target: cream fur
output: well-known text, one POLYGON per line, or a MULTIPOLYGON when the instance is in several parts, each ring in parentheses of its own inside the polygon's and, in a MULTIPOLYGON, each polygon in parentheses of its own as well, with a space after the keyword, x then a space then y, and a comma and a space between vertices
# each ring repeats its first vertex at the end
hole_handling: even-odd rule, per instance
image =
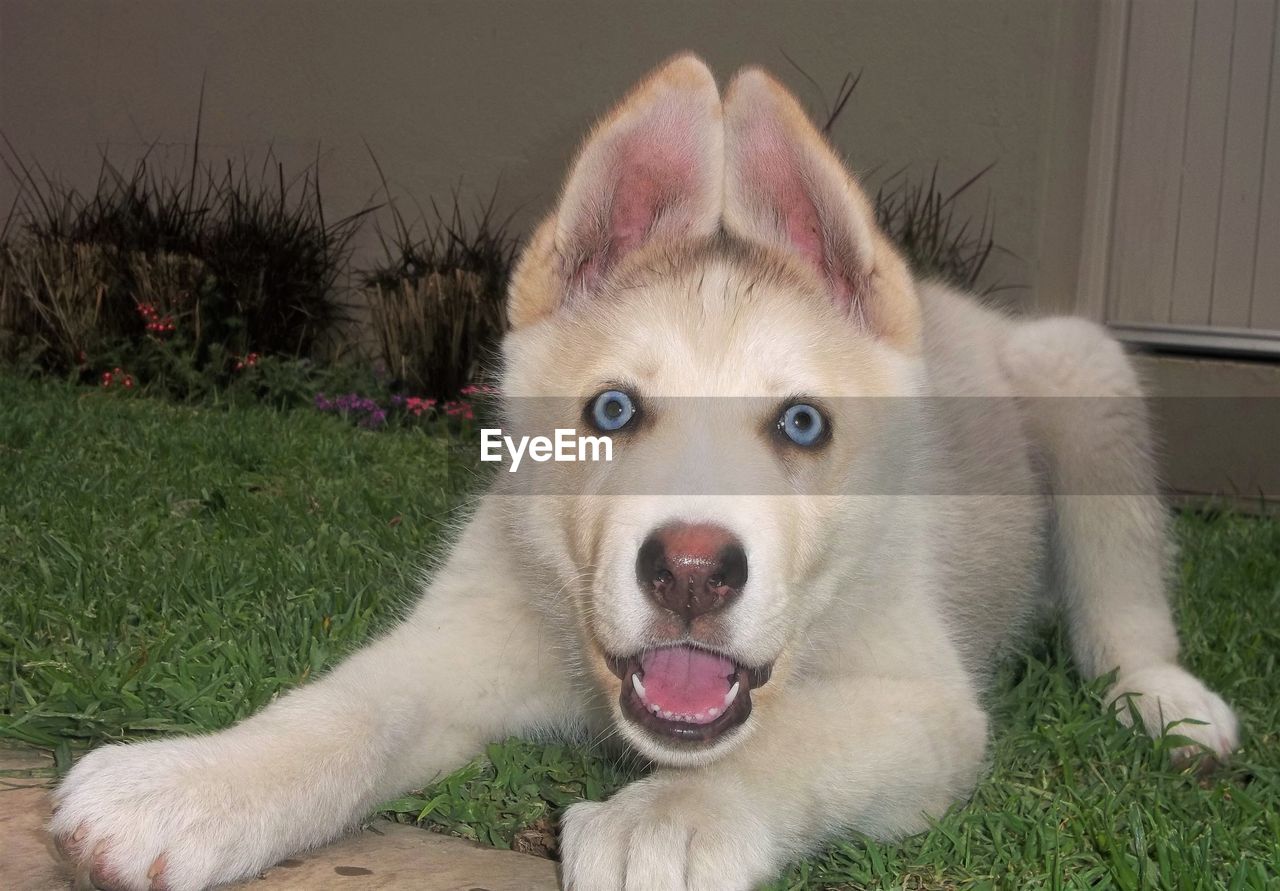
POLYGON ((1013 320, 941 285, 916 282, 871 219, 867 200, 784 90, 758 70, 738 76, 722 109, 705 65, 687 55, 658 70, 600 125, 582 151, 558 208, 529 243, 511 291, 514 328, 505 345, 503 388, 513 428, 576 425, 584 400, 617 380, 654 399, 651 419, 610 466, 550 465, 536 474, 500 474, 408 619, 335 670, 223 733, 97 749, 62 782, 51 830, 81 866, 120 888, 194 889, 243 877, 345 831, 380 799, 457 767, 491 740, 513 733, 566 733, 618 739, 660 764, 656 772, 604 802, 573 805, 563 820, 563 881, 574 889, 734 889, 754 886, 837 830, 891 839, 916 831, 970 791, 984 767, 988 721, 979 700, 993 664, 1050 600, 1063 607, 1079 669, 1090 678, 1118 668, 1115 696, 1130 694, 1149 731, 1185 717, 1209 722, 1177 729, 1221 757, 1236 747, 1236 721, 1224 702, 1179 667, 1162 575, 1166 540, 1137 382, 1121 350, 1100 328, 1074 319, 1013 320), (775 662, 774 680, 756 692, 753 716, 714 747, 692 752, 648 736, 622 717, 604 653, 626 654, 653 644, 661 619, 634 583, 635 550, 651 528, 675 518, 723 523, 744 541, 752 570, 741 600, 710 626, 717 647, 745 663, 775 662), (759 431, 762 415, 796 393, 828 399, 835 435, 821 455, 783 456, 759 431), (672 152, 645 153, 653 136, 679 144, 680 196, 629 187, 607 158, 666 165, 672 152), (761 131, 806 174, 763 185, 745 171, 761 131), (822 231, 779 225, 778 194, 822 231), (586 259, 593 285, 574 279, 586 259), (831 297, 845 285, 853 302, 831 297))

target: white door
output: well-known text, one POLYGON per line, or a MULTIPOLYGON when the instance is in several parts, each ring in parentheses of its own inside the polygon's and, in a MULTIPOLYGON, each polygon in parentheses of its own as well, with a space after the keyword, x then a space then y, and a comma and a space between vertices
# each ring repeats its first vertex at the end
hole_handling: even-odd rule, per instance
POLYGON ((1090 173, 1089 216, 1081 280, 1086 307, 1130 341, 1196 351, 1280 355, 1280 0, 1118 0, 1104 6, 1090 173))

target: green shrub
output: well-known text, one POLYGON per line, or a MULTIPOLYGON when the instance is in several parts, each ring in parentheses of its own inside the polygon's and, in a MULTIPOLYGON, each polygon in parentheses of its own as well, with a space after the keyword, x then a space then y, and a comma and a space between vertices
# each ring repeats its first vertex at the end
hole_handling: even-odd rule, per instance
POLYGON ((277 182, 274 188, 229 165, 213 191, 214 198, 195 253, 208 267, 218 282, 211 295, 219 302, 208 307, 210 322, 216 324, 209 336, 242 352, 252 350, 277 356, 314 357, 336 324, 348 318, 337 284, 349 258, 349 245, 365 212, 326 222, 317 164, 304 171, 300 179, 286 184, 282 167, 276 164, 277 182))
POLYGON ((239 405, 258 403, 281 409, 313 406, 317 393, 355 392, 372 393, 382 397, 386 392, 386 385, 369 368, 345 363, 325 364, 306 359, 251 355, 236 362, 221 395, 229 403, 239 405))

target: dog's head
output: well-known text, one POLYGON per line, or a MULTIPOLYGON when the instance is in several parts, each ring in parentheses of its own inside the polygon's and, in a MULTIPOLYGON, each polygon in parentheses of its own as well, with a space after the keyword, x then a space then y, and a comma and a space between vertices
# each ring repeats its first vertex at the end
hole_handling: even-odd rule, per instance
POLYGON ((558 577, 557 607, 577 623, 587 668, 610 692, 616 724, 640 751, 661 763, 690 764, 716 757, 750 732, 752 708, 765 709, 804 653, 815 619, 842 592, 837 586, 874 530, 882 499, 849 497, 857 482, 901 462, 868 397, 912 395, 919 388, 920 310, 908 268, 876 226, 871 205, 791 95, 761 70, 739 72, 721 99, 713 76, 700 60, 684 55, 655 71, 594 129, 573 166, 555 212, 538 229, 520 260, 511 289, 502 387, 510 424, 523 429, 570 428, 613 437, 613 461, 542 466, 537 491, 511 500, 515 538, 558 577))

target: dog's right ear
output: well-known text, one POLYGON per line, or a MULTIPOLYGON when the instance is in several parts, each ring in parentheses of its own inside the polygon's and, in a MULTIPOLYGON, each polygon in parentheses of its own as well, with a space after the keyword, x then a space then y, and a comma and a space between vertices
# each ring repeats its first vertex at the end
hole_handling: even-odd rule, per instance
POLYGON ((638 85, 591 133, 573 164, 556 211, 537 230, 518 262, 510 288, 508 315, 512 327, 524 326, 574 301, 590 297, 622 258, 650 242, 711 236, 717 229, 721 212, 723 184, 723 133, 720 99, 713 75, 700 59, 685 54, 665 63, 638 85))

